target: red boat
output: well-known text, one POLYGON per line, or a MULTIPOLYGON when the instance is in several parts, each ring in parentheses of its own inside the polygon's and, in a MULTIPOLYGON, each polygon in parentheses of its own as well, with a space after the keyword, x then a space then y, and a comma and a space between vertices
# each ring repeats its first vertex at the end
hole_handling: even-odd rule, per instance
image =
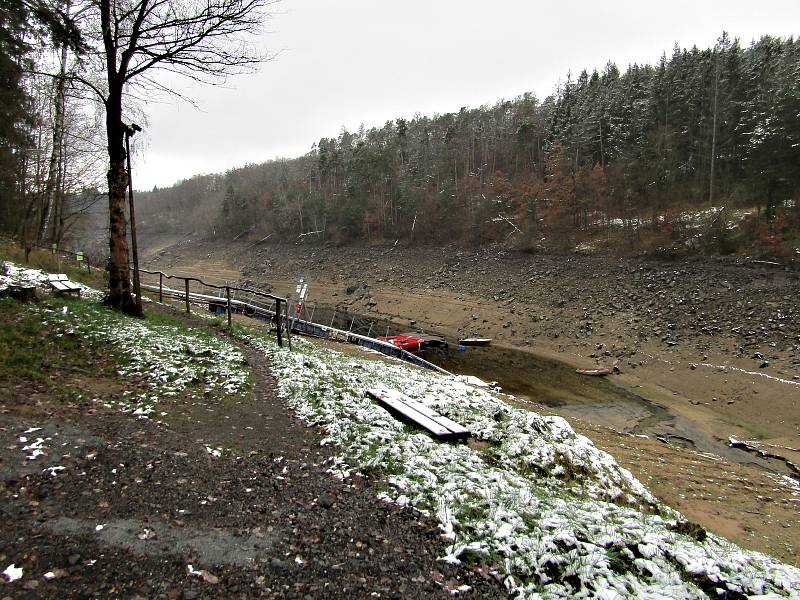
POLYGON ((424 339, 408 335, 396 335, 394 336, 379 336, 377 339, 388 342, 399 348, 408 352, 415 353, 421 352, 426 341, 424 339))

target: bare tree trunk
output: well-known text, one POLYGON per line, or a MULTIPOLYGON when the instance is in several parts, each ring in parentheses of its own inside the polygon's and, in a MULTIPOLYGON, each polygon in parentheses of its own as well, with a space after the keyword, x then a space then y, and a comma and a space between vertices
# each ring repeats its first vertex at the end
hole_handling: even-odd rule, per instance
MULTIPOLYGON (((65 98, 67 55, 67 45, 62 43, 60 62, 60 73, 56 81, 56 85, 54 101, 54 113, 51 155, 49 163, 48 177, 45 189, 44 198, 43 215, 37 235, 39 241, 47 239, 55 241, 57 227, 51 227, 54 217, 54 210, 56 202, 58 170, 59 164, 59 158, 62 150, 64 129, 65 98)), ((66 0, 65 7, 65 14, 69 17, 70 0, 66 0)))
POLYGON ((109 305, 129 314, 140 314, 131 293, 127 232, 127 222, 125 214, 125 207, 128 176, 125 167, 124 135, 121 118, 121 101, 122 85, 120 84, 110 91, 106 107, 106 125, 110 166, 107 176, 109 191, 110 236, 109 240, 110 254, 107 268, 109 275, 109 294, 107 301, 109 305))
POLYGON ((60 245, 64 233, 65 209, 65 196, 64 183, 66 176, 66 167, 67 159, 66 155, 67 151, 65 146, 60 154, 57 179, 56 184, 56 190, 53 229, 51 241, 60 245))

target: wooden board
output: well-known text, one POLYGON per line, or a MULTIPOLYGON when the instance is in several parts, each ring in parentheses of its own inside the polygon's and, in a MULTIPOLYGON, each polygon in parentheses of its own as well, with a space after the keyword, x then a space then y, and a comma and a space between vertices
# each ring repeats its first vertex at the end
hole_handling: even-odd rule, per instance
POLYGON ((435 437, 441 439, 462 439, 470 437, 470 431, 459 424, 433 410, 420 402, 412 399, 397 391, 380 388, 367 389, 367 394, 390 411, 414 423, 430 432, 435 437))
POLYGON ((431 408, 418 401, 406 397, 402 400, 412 408, 417 411, 445 427, 453 433, 462 434, 467 434, 467 438, 470 434, 469 430, 452 420, 438 413, 431 408))

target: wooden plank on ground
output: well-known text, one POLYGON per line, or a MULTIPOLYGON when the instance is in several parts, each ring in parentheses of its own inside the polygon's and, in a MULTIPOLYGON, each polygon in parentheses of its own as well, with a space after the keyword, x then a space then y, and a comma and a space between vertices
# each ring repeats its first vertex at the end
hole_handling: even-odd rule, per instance
POLYGON ((412 408, 442 425, 455 434, 466 434, 465 437, 469 437, 470 433, 468 429, 464 428, 463 426, 447 417, 440 414, 433 409, 418 401, 410 398, 403 395, 403 401, 412 408))
POLYGON ((410 407, 403 401, 384 394, 378 390, 370 390, 366 392, 383 406, 420 426, 428 431, 437 437, 447 437, 451 432, 444 426, 440 424, 410 407))
POLYGON ((390 390, 383 388, 374 388, 367 390, 367 394, 389 410, 414 423, 425 429, 439 439, 463 439, 470 436, 470 431, 457 423, 441 415, 432 409, 419 402, 414 400, 395 390, 390 390))

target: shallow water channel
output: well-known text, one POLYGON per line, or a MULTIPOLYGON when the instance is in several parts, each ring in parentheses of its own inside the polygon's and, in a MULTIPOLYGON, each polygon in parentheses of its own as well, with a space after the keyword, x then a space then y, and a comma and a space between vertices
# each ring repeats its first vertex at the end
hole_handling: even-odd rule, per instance
MULTIPOLYGON (((448 344, 442 348, 429 349, 423 356, 427 360, 455 374, 475 376, 487 382, 496 382, 503 392, 513 395, 518 404, 536 404, 551 407, 558 414, 583 418, 591 422, 634 433, 669 435, 661 426, 654 430, 654 426, 663 425, 673 418, 668 411, 613 383, 614 375, 607 377, 594 377, 577 374, 574 368, 556 360, 543 357, 528 351, 492 345, 487 347, 460 347, 456 344, 448 344)), ((372 319, 359 314, 324 306, 316 306, 312 317, 315 322, 366 335, 376 336, 409 332, 386 320, 372 319)))
POLYGON ((444 349, 435 349, 427 352, 424 358, 449 371, 459 374, 473 375, 485 381, 496 381, 504 392, 512 395, 520 403, 534 403, 553 408, 559 414, 580 417, 598 424, 638 433, 671 419, 671 415, 664 409, 613 383, 614 376, 602 377, 587 376, 576 373, 574 368, 561 362, 522 350, 498 346, 478 347, 460 347, 451 345, 444 349))
MULTIPOLYGON (((425 359, 457 375, 472 375, 486 382, 495 382, 503 392, 512 396, 510 403, 540 412, 579 418, 587 422, 634 434, 642 434, 667 440, 672 444, 715 454, 736 462, 755 465, 779 472, 786 472, 785 466, 728 446, 723 439, 717 437, 685 418, 615 382, 616 375, 597 377, 578 374, 573 366, 531 351, 494 345, 483 347, 461 347, 449 342, 444 347, 427 350, 423 355, 425 359)), ((426 335, 387 320, 377 319, 337 308, 319 305, 314 308, 313 320, 318 323, 370 336, 409 334, 426 335)), ((587 362, 587 367, 595 366, 587 362)))

